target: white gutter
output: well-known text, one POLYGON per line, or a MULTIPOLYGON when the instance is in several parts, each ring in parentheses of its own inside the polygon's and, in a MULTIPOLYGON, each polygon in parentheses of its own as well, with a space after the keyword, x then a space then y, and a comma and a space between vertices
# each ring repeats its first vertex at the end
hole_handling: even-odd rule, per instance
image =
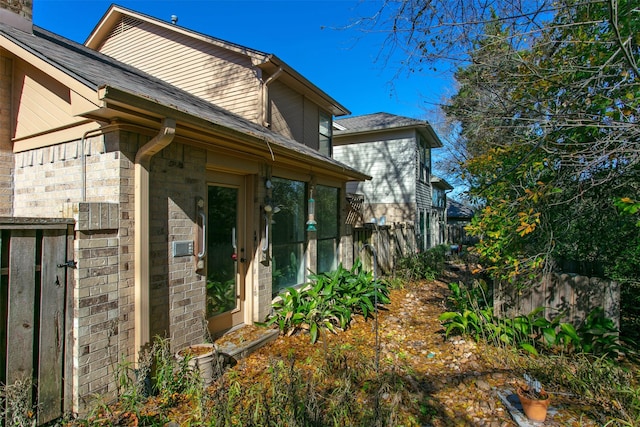
POLYGON ((268 109, 269 105, 268 104, 269 100, 268 91, 268 86, 274 81, 281 75, 283 71, 282 66, 278 70, 265 81, 262 86, 262 123, 266 128, 270 127, 270 120, 269 122, 270 117, 267 117, 268 113, 268 109))
POLYGON ((176 129, 176 120, 169 118, 164 118, 159 133, 137 151, 134 164, 135 185, 134 194, 135 213, 134 220, 135 225, 134 242, 135 261, 134 278, 135 312, 135 348, 138 353, 144 345, 150 342, 150 326, 149 282, 150 270, 149 257, 150 253, 149 234, 149 169, 151 158, 160 151, 171 143, 174 138, 176 129))

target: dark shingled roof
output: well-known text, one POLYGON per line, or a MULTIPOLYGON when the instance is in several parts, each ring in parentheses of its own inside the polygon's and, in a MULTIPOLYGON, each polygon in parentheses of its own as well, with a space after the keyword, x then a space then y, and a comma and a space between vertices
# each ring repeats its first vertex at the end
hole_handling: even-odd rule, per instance
POLYGON ((264 141, 324 162, 330 167, 337 167, 352 175, 366 177, 366 175, 315 150, 234 114, 224 109, 199 98, 126 64, 37 26, 33 26, 33 34, 20 31, 0 22, 0 34, 88 87, 94 90, 107 86, 154 102, 161 105, 209 122, 214 126, 218 126, 247 135, 256 139, 256 144, 264 145, 264 141))
POLYGON ((458 202, 449 198, 447 201, 447 218, 464 219, 471 219, 474 215, 473 209, 458 202))
POLYGON ((442 143, 437 135, 434 131, 429 122, 383 112, 334 120, 334 136, 338 138, 344 136, 352 135, 362 133, 368 133, 407 128, 414 128, 430 141, 432 148, 442 147, 442 143))
POLYGON ((335 120, 335 123, 345 128, 336 131, 336 134, 342 134, 366 131, 391 129, 405 127, 413 127, 428 126, 428 122, 401 116, 395 115, 388 113, 380 112, 377 113, 340 119, 335 120))

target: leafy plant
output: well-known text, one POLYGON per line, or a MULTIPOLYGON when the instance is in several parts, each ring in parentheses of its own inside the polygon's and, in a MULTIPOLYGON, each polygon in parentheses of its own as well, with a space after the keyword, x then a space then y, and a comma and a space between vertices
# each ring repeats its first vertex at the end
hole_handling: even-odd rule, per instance
POLYGON ((493 308, 482 297, 482 288, 474 287, 468 288, 462 283, 449 283, 451 294, 448 299, 457 310, 443 313, 438 317, 445 329, 445 337, 454 334, 470 335, 477 340, 481 338, 499 344, 514 346, 531 354, 538 355, 540 351, 582 352, 613 357, 632 353, 631 349, 623 344, 612 320, 605 317, 603 309, 598 307, 590 312, 581 326, 577 329, 570 323, 561 321, 562 313, 550 320, 545 317, 545 307, 537 307, 529 313, 510 318, 494 316, 493 308))
POLYGON ((606 317, 604 311, 601 307, 597 307, 588 314, 582 325, 578 328, 577 333, 580 338, 579 344, 580 348, 583 352, 616 357, 618 355, 627 353, 628 349, 621 342, 619 336, 619 332, 612 320, 606 317))
POLYGON ((171 406, 184 396, 199 396, 202 392, 203 387, 202 380, 197 370, 193 369, 189 364, 190 357, 188 355, 178 360, 174 356, 170 348, 170 343, 168 339, 164 339, 160 337, 156 337, 151 350, 154 360, 154 371, 153 375, 154 385, 154 389, 164 406, 171 406))
POLYGON ((419 280, 423 279, 432 280, 441 274, 444 269, 444 265, 446 254, 449 249, 448 245, 439 245, 422 252, 402 258, 397 263, 396 271, 408 280, 419 280))
POLYGON ((141 353, 137 369, 132 362, 123 359, 118 363, 115 370, 118 388, 118 395, 125 411, 135 411, 140 403, 148 397, 148 382, 152 361, 151 353, 147 351, 141 353))
POLYGON ((226 281, 213 280, 212 278, 207 278, 207 316, 210 317, 216 314, 223 313, 234 308, 236 303, 236 294, 235 279, 231 279, 226 281))
POLYGON ((340 264, 335 271, 327 273, 310 275, 311 282, 300 289, 290 287, 273 302, 273 315, 267 320, 266 325, 276 324, 283 333, 290 335, 300 330, 309 331, 312 344, 316 342, 321 331, 325 329, 333 333, 347 328, 354 314, 359 314, 366 318, 370 316, 376 308, 376 304, 389 304, 389 290, 383 282, 374 280, 371 272, 366 272, 358 258, 351 269, 347 270, 340 264))

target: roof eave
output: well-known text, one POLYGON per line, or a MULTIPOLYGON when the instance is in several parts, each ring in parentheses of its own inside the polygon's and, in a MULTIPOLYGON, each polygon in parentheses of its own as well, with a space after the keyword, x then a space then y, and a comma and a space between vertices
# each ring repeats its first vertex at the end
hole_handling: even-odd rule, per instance
POLYGON ((127 15, 145 22, 209 43, 238 53, 247 55, 259 61, 264 61, 268 54, 260 51, 243 46, 210 36, 145 14, 128 9, 118 5, 112 4, 96 25, 83 44, 92 49, 97 50, 107 35, 122 16, 127 15))
POLYGON ((295 161, 300 160, 310 167, 318 169, 347 181, 361 181, 370 180, 372 177, 347 166, 335 161, 328 161, 310 156, 285 147, 275 140, 270 140, 261 135, 254 135, 231 128, 158 103, 153 100, 142 97, 111 86, 103 86, 98 90, 100 98, 103 102, 103 110, 113 107, 122 107, 127 108, 131 111, 137 111, 142 119, 146 120, 147 124, 159 123, 163 117, 172 117, 179 123, 200 129, 208 134, 213 134, 218 138, 252 145, 270 143, 269 151, 295 161))

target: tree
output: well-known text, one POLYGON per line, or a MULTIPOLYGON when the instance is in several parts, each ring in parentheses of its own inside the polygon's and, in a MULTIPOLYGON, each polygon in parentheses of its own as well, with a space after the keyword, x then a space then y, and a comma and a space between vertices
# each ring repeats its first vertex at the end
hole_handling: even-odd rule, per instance
POLYGON ((483 238, 477 248, 497 277, 515 279, 525 272, 535 272, 565 258, 599 263, 610 273, 617 270, 629 245, 637 244, 637 231, 630 217, 620 217, 612 202, 640 194, 640 145, 638 115, 640 100, 640 77, 637 63, 640 56, 640 7, 637 0, 569 0, 552 2, 507 0, 462 2, 457 0, 386 1, 373 23, 392 23, 388 41, 390 46, 407 45, 407 64, 412 71, 450 58, 457 67, 458 92, 445 107, 448 116, 459 127, 458 152, 464 154, 458 170, 465 178, 476 201, 484 206, 470 230, 483 238))

